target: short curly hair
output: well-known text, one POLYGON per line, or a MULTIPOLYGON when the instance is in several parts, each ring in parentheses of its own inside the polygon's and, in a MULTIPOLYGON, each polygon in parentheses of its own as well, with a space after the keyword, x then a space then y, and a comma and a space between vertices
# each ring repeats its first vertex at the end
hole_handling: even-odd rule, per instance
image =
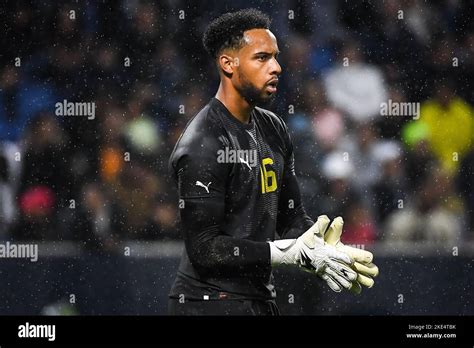
POLYGON ((229 48, 241 48, 244 43, 244 32, 251 29, 269 29, 271 21, 268 15, 254 8, 250 8, 224 14, 213 20, 207 28, 203 36, 203 44, 206 50, 213 58, 217 58, 218 54, 224 49, 229 48))

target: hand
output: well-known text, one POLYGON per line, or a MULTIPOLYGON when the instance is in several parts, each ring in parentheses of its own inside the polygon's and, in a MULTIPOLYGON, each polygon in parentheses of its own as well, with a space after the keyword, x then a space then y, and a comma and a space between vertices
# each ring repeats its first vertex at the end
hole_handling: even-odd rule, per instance
POLYGON ((326 243, 323 238, 324 234, 330 221, 328 217, 324 215, 319 217, 313 226, 297 239, 281 240, 270 242, 272 265, 287 264, 295 264, 301 267, 305 270, 316 274, 326 281, 329 286, 333 291, 340 292, 342 288, 351 289, 357 277, 357 273, 349 267, 353 262, 350 256, 345 253, 326 243))
POLYGON ((327 231, 323 232, 324 240, 329 244, 334 246, 337 250, 345 253, 355 260, 352 268, 358 273, 357 280, 353 282, 353 286, 350 290, 358 294, 362 291, 361 285, 371 288, 374 284, 374 280, 372 278, 377 276, 379 273, 378 267, 372 263, 373 259, 373 255, 371 252, 345 245, 340 240, 344 224, 342 217, 336 217, 331 224, 327 231))

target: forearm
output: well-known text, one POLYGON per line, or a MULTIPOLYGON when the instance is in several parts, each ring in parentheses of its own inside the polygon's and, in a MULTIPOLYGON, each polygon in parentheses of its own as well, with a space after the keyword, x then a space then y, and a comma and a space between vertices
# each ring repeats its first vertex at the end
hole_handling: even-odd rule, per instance
POLYGON ((268 243, 235 238, 221 234, 216 226, 200 231, 193 231, 186 240, 186 246, 188 254, 193 265, 199 272, 211 277, 268 277, 271 271, 270 254, 270 249, 268 243))
POLYGON ((293 155, 291 155, 284 172, 281 189, 281 194, 279 202, 277 228, 277 232, 281 238, 297 238, 310 228, 315 222, 307 215, 302 202, 299 185, 294 170, 294 162, 293 155))

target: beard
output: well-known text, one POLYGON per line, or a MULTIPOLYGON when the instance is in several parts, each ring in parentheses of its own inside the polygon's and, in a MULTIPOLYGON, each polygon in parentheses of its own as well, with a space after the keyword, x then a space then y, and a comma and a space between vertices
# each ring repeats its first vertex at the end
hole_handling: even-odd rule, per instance
POLYGON ((253 84, 240 72, 240 79, 241 85, 237 89, 238 91, 250 105, 268 105, 272 104, 275 99, 276 93, 268 93, 266 90, 266 86, 260 89, 253 84))

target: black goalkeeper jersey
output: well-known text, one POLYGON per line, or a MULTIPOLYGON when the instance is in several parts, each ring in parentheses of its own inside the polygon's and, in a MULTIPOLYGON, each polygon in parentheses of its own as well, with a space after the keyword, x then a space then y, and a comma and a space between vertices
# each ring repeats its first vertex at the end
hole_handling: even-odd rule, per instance
POLYGON ((170 169, 178 187, 180 214, 185 247, 175 282, 169 297, 199 300, 235 298, 270 299, 276 297, 271 270, 269 241, 275 239, 275 233, 284 238, 297 238, 314 223, 306 214, 302 205, 294 168, 293 147, 284 121, 272 112, 257 107, 252 111, 249 123, 245 124, 236 119, 218 99, 214 98, 195 116, 190 120, 178 141, 170 158, 170 169))

